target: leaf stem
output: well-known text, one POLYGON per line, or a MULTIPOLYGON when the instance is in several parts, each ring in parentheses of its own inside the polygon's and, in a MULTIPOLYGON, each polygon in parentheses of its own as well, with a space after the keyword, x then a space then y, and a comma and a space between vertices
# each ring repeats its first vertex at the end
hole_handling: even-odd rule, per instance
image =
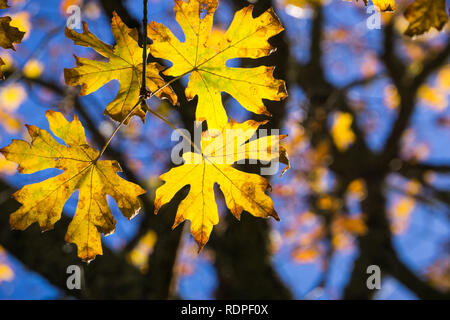
POLYGON ((147 111, 156 117, 161 120, 179 133, 183 138, 187 140, 200 155, 203 155, 202 152, 199 147, 195 145, 195 144, 191 139, 191 138, 186 135, 183 131, 178 128, 172 123, 164 117, 157 112, 151 109, 146 102, 147 101, 142 101, 143 105, 147 111))
MULTIPOLYGON (((130 117, 139 105, 140 105, 147 100, 142 97, 139 97, 138 101, 131 110, 130 110, 126 116, 119 124, 110 136, 100 152, 98 157, 94 160, 96 161, 103 155, 110 143, 121 127, 130 117)), ((151 95, 147 98, 149 99, 157 94, 164 89, 169 86, 174 82, 178 80, 186 74, 183 74, 171 80, 154 92, 150 94, 151 95)), ((151 110, 151 109, 147 106, 147 110, 151 110)), ((144 104, 147 105, 146 103, 144 104)))
POLYGON ((147 25, 148 23, 147 18, 147 14, 148 0, 143 0, 143 65, 142 80, 140 92, 140 96, 145 98, 149 98, 150 93, 146 86, 146 77, 147 57, 148 57, 147 50, 147 25))
POLYGON ((98 156, 95 160, 96 161, 102 156, 111 142, 114 137, 121 127, 129 118, 133 112, 141 102, 141 99, 139 99, 137 103, 135 105, 130 111, 127 115, 119 124, 110 136, 103 147, 98 156))

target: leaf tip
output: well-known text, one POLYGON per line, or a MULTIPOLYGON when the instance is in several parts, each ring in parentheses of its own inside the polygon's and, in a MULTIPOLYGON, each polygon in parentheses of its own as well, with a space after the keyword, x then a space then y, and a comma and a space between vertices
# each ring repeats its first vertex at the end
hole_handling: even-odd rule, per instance
POLYGON ((271 215, 276 221, 280 221, 280 219, 276 211, 274 209, 271 213, 271 215))

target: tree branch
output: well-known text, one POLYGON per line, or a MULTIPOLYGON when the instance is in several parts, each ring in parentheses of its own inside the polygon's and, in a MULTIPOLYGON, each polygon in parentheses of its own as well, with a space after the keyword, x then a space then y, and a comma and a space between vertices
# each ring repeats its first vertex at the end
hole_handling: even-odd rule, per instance
POLYGON ((382 163, 387 164, 393 159, 397 157, 400 151, 400 141, 404 132, 409 125, 410 121, 415 109, 418 88, 427 80, 430 75, 445 63, 450 53, 450 43, 438 54, 434 58, 430 58, 424 65, 423 69, 417 76, 413 77, 407 74, 405 66, 399 57, 396 55, 394 47, 395 41, 395 32, 392 22, 386 26, 384 34, 385 38, 384 44, 385 50, 382 59, 390 76, 398 91, 401 102, 399 108, 399 113, 389 137, 388 137, 380 158, 382 163))

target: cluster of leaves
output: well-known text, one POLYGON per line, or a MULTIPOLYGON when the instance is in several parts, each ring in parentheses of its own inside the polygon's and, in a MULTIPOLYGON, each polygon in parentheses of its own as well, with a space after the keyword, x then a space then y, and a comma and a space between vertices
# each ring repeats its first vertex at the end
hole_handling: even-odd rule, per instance
POLYGON ((13 195, 23 205, 9 217, 11 225, 14 229, 24 230, 34 222, 38 222, 43 231, 52 229, 55 223, 60 219, 63 207, 66 202, 75 190, 79 190, 79 198, 77 210, 66 235, 66 241, 77 244, 79 257, 84 260, 89 260, 102 253, 101 240, 101 233, 108 234, 115 230, 115 222, 107 203, 106 195, 112 196, 116 201, 124 216, 130 219, 139 211, 140 207, 138 196, 146 192, 142 188, 119 177, 116 172, 121 171, 119 164, 115 161, 98 160, 99 152, 87 145, 83 126, 76 116, 72 122, 68 122, 61 113, 50 110, 46 112, 51 132, 65 142, 66 146, 59 143, 45 130, 32 126, 27 126, 29 134, 32 139, 31 146, 28 142, 21 140, 15 140, 8 146, 1 150, 7 159, 19 163, 19 172, 28 174, 50 168, 57 168, 65 172, 47 180, 26 186, 13 195))
POLYGON ((441 31, 449 19, 446 9, 446 5, 445 0, 416 0, 406 8, 404 15, 409 22, 409 26, 405 32, 406 35, 411 36, 420 35, 428 31, 433 27, 441 31))
MULTIPOLYGON (((431 27, 441 31, 450 19, 446 10, 446 0, 415 0, 408 5, 404 11, 404 16, 409 23, 407 28, 404 33, 406 35, 410 37, 421 35, 431 30, 431 27)), ((397 9, 399 0, 371 0, 372 4, 381 12, 395 12, 397 9)), ((286 0, 283 2, 287 5, 292 5, 300 7, 319 5, 323 4, 326 0, 286 0)), ((361 0, 367 7, 369 4, 369 0, 361 0)), ((342 1, 353 2, 353 0, 344 0, 342 1)))
MULTIPOLYGON (((21 42, 25 34, 26 33, 22 32, 17 28, 10 25, 11 21, 11 17, 6 16, 4 17, 0 17, 0 46, 5 49, 10 49, 15 50, 14 45, 21 42)), ((4 9, 8 8, 8 0, 0 0, 0 9, 4 9)), ((1 70, 1 66, 5 64, 3 60, 0 58, 0 78, 4 77, 1 70)))
MULTIPOLYGON (((406 35, 411 37, 421 35, 429 31, 433 27, 441 31, 448 21, 449 19, 446 9, 446 4, 445 0, 415 0, 405 8, 404 15, 409 23, 408 27, 405 32, 406 35)), ((392 11, 396 10, 396 0, 372 0, 373 5, 377 7, 381 11, 392 11)), ((363 0, 366 6, 368 4, 368 0, 363 0)), ((352 0, 344 0, 348 2, 352 0)))
MULTIPOLYGON (((271 187, 263 177, 238 170, 230 165, 229 157, 235 162, 246 159, 269 161, 279 159, 290 168, 284 147, 275 148, 284 136, 275 135, 247 141, 240 145, 245 151, 228 154, 226 148, 234 138, 227 135, 230 130, 242 130, 252 136, 264 122, 249 121, 238 123, 228 117, 220 93, 227 92, 251 113, 270 116, 262 99, 278 101, 287 97, 284 81, 273 77, 273 67, 236 68, 227 66, 228 61, 237 58, 257 59, 269 55, 274 49, 267 41, 284 29, 272 8, 254 19, 251 5, 237 12, 226 32, 212 32, 214 16, 219 0, 175 0, 175 17, 184 32, 185 41, 181 42, 164 24, 150 22, 145 28, 152 43, 144 55, 171 61, 171 67, 167 68, 158 63, 147 63, 138 42, 138 31, 127 27, 116 13, 110 25, 117 45, 106 44, 89 31, 87 24, 83 23, 82 34, 66 28, 65 35, 77 45, 92 48, 108 61, 102 61, 76 57, 76 67, 63 71, 68 86, 81 86, 80 96, 91 94, 112 80, 116 80, 121 84, 117 96, 105 107, 105 114, 126 126, 132 116, 138 116, 144 121, 148 107, 142 94, 143 81, 152 95, 168 100, 175 106, 179 100, 169 84, 185 76, 190 76, 184 93, 188 99, 198 98, 195 120, 206 122, 208 130, 203 133, 201 144, 195 151, 183 154, 184 164, 169 171, 160 177, 165 183, 156 191, 155 213, 172 199, 179 190, 190 185, 188 196, 179 204, 173 228, 186 220, 191 220, 191 232, 200 249, 207 243, 213 227, 220 220, 214 193, 214 185, 218 184, 225 198, 226 205, 238 220, 244 210, 257 217, 278 219, 272 200, 265 192, 271 187), (168 83, 162 75, 173 78, 168 83)), ((31 143, 17 139, 0 151, 8 160, 19 163, 19 173, 31 173, 50 168, 63 170, 61 174, 41 182, 25 186, 13 195, 23 206, 11 215, 10 222, 13 228, 22 230, 37 222, 43 230, 50 230, 60 218, 64 204, 75 191, 79 191, 77 209, 66 235, 66 241, 77 244, 78 255, 82 260, 89 261, 102 252, 101 235, 113 233, 116 223, 111 213, 106 195, 112 196, 125 217, 131 219, 140 209, 139 196, 146 192, 142 188, 119 177, 120 165, 115 161, 100 160, 102 153, 87 145, 83 127, 76 116, 71 123, 60 113, 48 110, 47 116, 52 134, 64 141, 65 145, 56 141, 48 131, 28 125, 31 143)), ((420 35, 434 27, 440 31, 448 20, 444 0, 416 0, 404 11, 410 27, 405 31, 408 36, 420 35)), ((345 150, 355 139, 349 128, 353 120, 348 114, 339 114, 332 135, 339 149, 345 150)), ((0 43, 1 47, 14 49, 13 44, 21 41, 23 33, 9 25, 10 17, 1 18, 0 43)), ((371 0, 382 11, 396 11, 395 0, 371 0)), ((301 3, 319 3, 323 0, 293 1, 301 3)), ((6 0, 0 0, 0 9, 7 8, 6 0)))
MULTIPOLYGON (((148 48, 153 56, 172 61, 172 66, 163 72, 174 79, 166 83, 159 73, 165 68, 157 63, 142 61, 142 49, 138 44, 138 32, 127 27, 115 13, 110 27, 117 43, 114 47, 105 43, 92 34, 84 22, 82 34, 66 28, 65 33, 75 44, 92 48, 109 61, 101 61, 75 57, 77 66, 64 72, 66 83, 71 86, 81 85, 81 95, 90 94, 112 80, 118 80, 120 84, 118 95, 106 107, 105 114, 125 125, 133 114, 145 120, 145 110, 138 106, 143 105, 149 110, 142 95, 142 73, 146 70, 145 79, 152 96, 168 99, 173 105, 178 99, 169 84, 189 74, 189 82, 185 90, 188 100, 198 96, 196 120, 207 122, 208 131, 203 132, 201 150, 182 154, 186 163, 160 176, 166 183, 157 190, 155 202, 156 212, 187 184, 191 187, 189 194, 179 206, 174 227, 186 219, 191 220, 191 231, 200 249, 207 242, 213 227, 219 220, 218 210, 215 202, 213 186, 219 184, 231 211, 238 219, 243 209, 258 217, 279 219, 271 199, 265 192, 270 187, 267 180, 258 175, 239 171, 221 158, 233 157, 235 162, 244 159, 252 159, 269 161, 278 158, 289 167, 286 151, 277 142, 286 136, 267 136, 244 143, 244 153, 225 154, 225 147, 229 142, 228 130, 243 130, 252 134, 265 122, 247 121, 239 124, 228 118, 221 99, 221 91, 229 93, 248 110, 257 114, 270 115, 263 103, 263 99, 280 100, 287 96, 284 81, 273 78, 273 67, 233 68, 225 66, 228 60, 236 58, 258 58, 270 54, 274 49, 267 40, 284 29, 272 8, 254 19, 251 5, 237 12, 228 30, 223 34, 211 36, 214 14, 218 6, 218 0, 175 0, 175 17, 185 33, 185 41, 181 42, 163 25, 152 22, 146 27, 153 44, 148 48)), ((52 133, 63 140, 65 145, 59 143, 47 131, 28 125, 31 143, 17 139, 0 151, 6 158, 19 164, 19 173, 31 173, 49 168, 61 169, 63 173, 42 182, 25 186, 13 195, 23 205, 9 217, 12 228, 23 230, 33 223, 38 222, 42 230, 50 230, 60 218, 64 204, 75 190, 79 190, 77 210, 66 234, 66 241, 77 244, 78 255, 82 260, 89 261, 102 252, 101 235, 114 232, 115 222, 107 203, 106 195, 113 196, 124 216, 131 219, 140 209, 138 196, 145 192, 142 188, 117 176, 120 167, 117 162, 99 160, 102 154, 87 144, 83 128, 77 116, 69 123, 62 114, 51 110, 46 113, 52 133)))
MULTIPOLYGON (((83 21, 83 30, 82 35, 73 30, 66 28, 65 35, 77 45, 91 48, 109 60, 108 62, 92 60, 75 56, 77 67, 72 69, 65 69, 64 75, 67 85, 73 86, 82 85, 80 96, 91 94, 112 80, 118 80, 120 84, 119 92, 113 101, 106 106, 105 113, 115 120, 120 121, 124 120, 139 100, 143 68, 142 51, 137 42, 138 34, 136 29, 131 30, 123 23, 118 15, 114 13, 111 25, 111 29, 117 44, 114 48, 100 40, 90 32, 87 25, 83 21)), ((147 85, 153 93, 164 86, 165 82, 158 73, 164 69, 159 63, 152 63, 147 65, 146 71, 147 85)), ((177 97, 169 86, 155 94, 161 98, 168 98, 173 104, 177 104, 177 97)), ((133 114, 145 119, 145 112, 139 108, 135 108, 133 114)))

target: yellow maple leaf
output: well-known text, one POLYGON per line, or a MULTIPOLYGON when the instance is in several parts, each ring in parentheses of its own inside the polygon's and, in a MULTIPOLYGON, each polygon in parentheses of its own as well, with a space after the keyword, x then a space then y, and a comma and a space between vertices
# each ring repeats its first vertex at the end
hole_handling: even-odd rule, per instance
POLYGON ((173 229, 186 219, 191 221, 191 233, 198 245, 200 250, 208 240, 213 227, 219 220, 218 210, 215 200, 213 187, 217 183, 224 195, 227 207, 238 220, 243 210, 257 217, 266 218, 272 217, 279 220, 271 199, 265 192, 270 186, 268 181, 259 175, 243 172, 233 168, 231 164, 249 159, 267 161, 278 159, 287 165, 283 173, 289 168, 289 163, 285 149, 279 145, 279 141, 287 136, 271 135, 246 142, 256 131, 259 126, 265 123, 250 120, 243 123, 237 123, 231 118, 229 123, 215 136, 210 136, 209 131, 202 134, 202 154, 189 152, 183 154, 184 164, 171 170, 159 177, 166 182, 157 189, 155 199, 155 213, 157 213, 160 207, 170 201, 178 191, 187 185, 191 185, 188 196, 179 204, 173 229))
POLYGON ((428 31, 433 27, 440 31, 449 20, 446 10, 446 5, 445 0, 416 0, 407 7, 404 14, 409 23, 407 30, 405 31, 405 35, 413 37, 412 36, 420 35, 428 31))
POLYGON ((185 41, 181 42, 170 30, 160 23, 152 22, 148 25, 148 35, 154 41, 150 48, 152 55, 156 57, 170 60, 173 65, 163 74, 175 77, 190 74, 188 85, 185 92, 188 100, 198 96, 198 102, 196 112, 196 120, 202 121, 206 120, 209 129, 221 129, 227 124, 227 115, 222 102, 221 92, 227 92, 245 108, 253 113, 270 115, 263 103, 262 99, 275 100, 281 100, 287 96, 285 85, 284 81, 273 79, 273 67, 262 66, 254 68, 232 68, 226 66, 227 61, 236 58, 259 58, 270 54, 274 49, 267 40, 284 30, 273 9, 268 10, 256 18, 252 17, 252 5, 237 12, 229 28, 219 39, 210 37, 213 21, 213 17, 218 5, 218 0, 191 0, 187 2, 180 0, 175 0, 175 17, 185 34, 185 41))
POLYGON ((7 16, 3 17, 0 17, 0 46, 6 49, 10 49, 15 50, 14 45, 14 44, 19 43, 20 43, 25 33, 20 31, 19 30, 18 28, 11 26, 11 21, 12 21, 11 17, 7 16))
POLYGON ((106 195, 113 197, 124 216, 130 219, 139 211, 140 207, 138 196, 145 192, 142 188, 121 178, 116 173, 122 170, 116 161, 102 160, 97 160, 99 152, 87 145, 83 126, 75 115, 73 122, 68 122, 61 113, 50 110, 46 113, 50 128, 54 135, 62 139, 66 145, 60 144, 52 137, 48 131, 32 126, 27 126, 29 134, 32 138, 31 146, 28 142, 21 140, 14 140, 11 144, 0 151, 6 158, 19 164, 18 172, 27 174, 50 168, 57 168, 65 172, 38 183, 27 185, 13 195, 23 205, 10 216, 10 224, 15 229, 23 230, 37 221, 43 231, 51 229, 60 218, 64 204, 75 191, 79 189, 77 209, 66 234, 65 240, 76 244, 78 248, 78 255, 82 260, 89 261, 95 258, 96 254, 102 254, 101 233, 108 234, 114 232, 115 222, 108 205, 106 195))
MULTIPOLYGON (((15 51, 14 44, 21 42, 25 34, 11 24, 12 19, 8 16, 0 17, 0 46, 5 49, 11 49, 15 51)), ((5 9, 9 8, 7 0, 0 0, 0 9, 5 9)), ((1 68, 5 63, 0 57, 0 78, 4 78, 1 68)))
MULTIPOLYGON (((83 30, 81 34, 66 27, 65 35, 77 45, 90 47, 109 60, 108 62, 88 59, 75 56, 77 67, 64 70, 66 84, 72 86, 82 85, 80 95, 88 95, 112 80, 118 80, 120 84, 119 92, 113 101, 107 105, 105 113, 118 121, 122 121, 137 103, 139 99, 142 76, 142 50, 139 46, 137 40, 138 35, 137 30, 128 28, 114 11, 111 26, 117 44, 113 47, 101 41, 89 31, 87 24, 83 21, 83 30)), ((159 74, 163 67, 157 63, 149 63, 147 67, 147 86, 153 93, 166 84, 159 74)), ((159 98, 168 98, 172 104, 177 104, 177 98, 170 87, 166 87, 156 94, 159 98)), ((144 120, 145 112, 139 107, 132 113, 144 120)))
MULTIPOLYGON (((395 2, 395 0, 372 0, 373 5, 383 12, 388 11, 394 11, 396 7, 395 2)), ((368 0, 363 0, 365 5, 367 6, 368 4, 368 0)), ((353 0, 345 0, 344 1, 350 2, 353 0)), ((357 2, 360 0, 356 0, 357 2)))
POLYGON ((372 0, 373 5, 383 12, 386 11, 394 11, 396 6, 395 5, 395 0, 372 0))

